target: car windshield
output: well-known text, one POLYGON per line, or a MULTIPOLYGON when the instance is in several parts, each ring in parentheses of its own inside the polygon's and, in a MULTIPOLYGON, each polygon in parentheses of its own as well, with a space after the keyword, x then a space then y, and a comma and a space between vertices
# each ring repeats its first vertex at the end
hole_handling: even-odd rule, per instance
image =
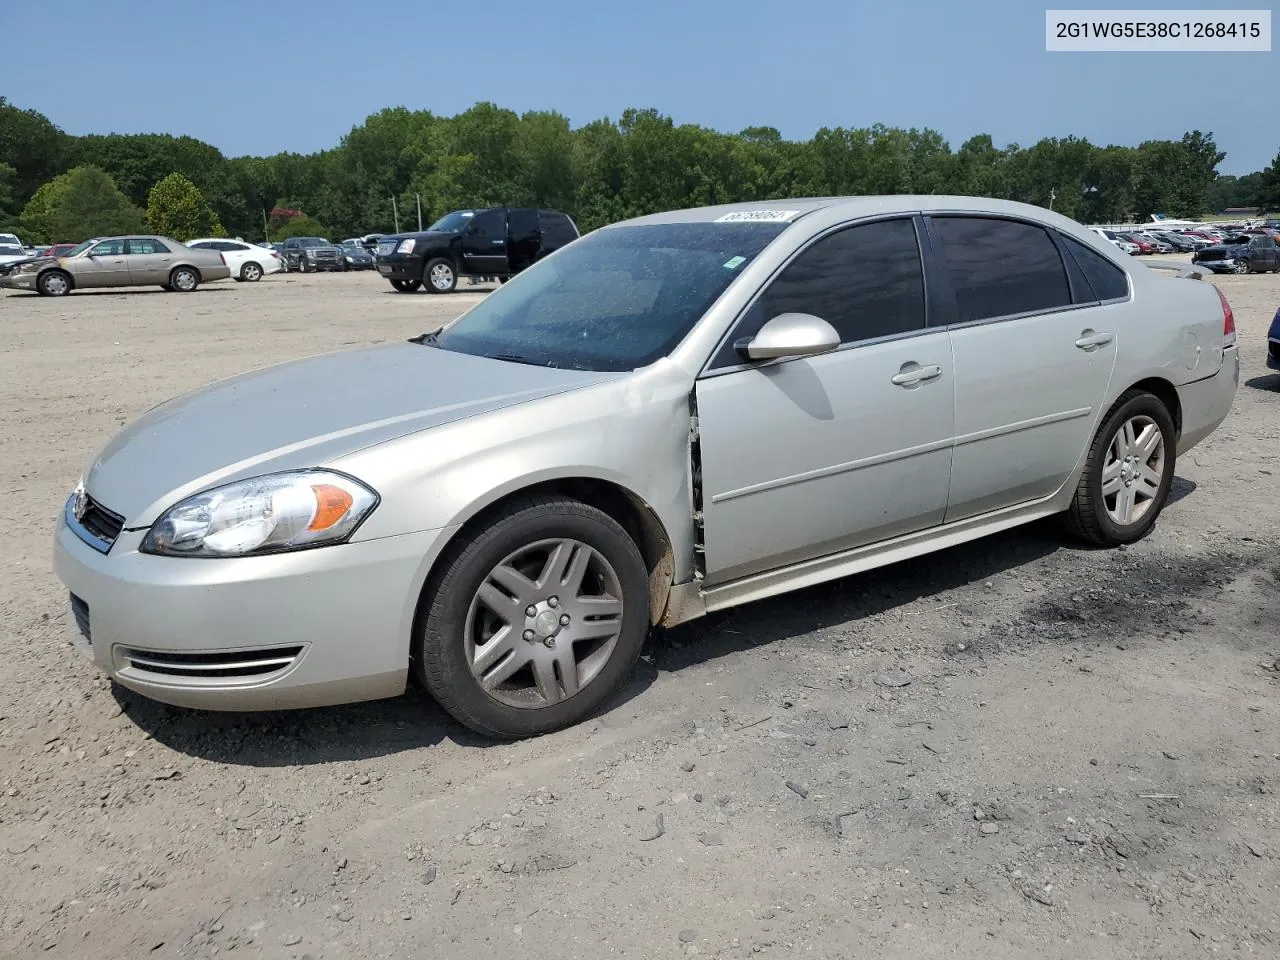
POLYGON ((308 237, 298 239, 298 245, 304 247, 308 247, 331 246, 330 242, 322 238, 308 237))
POLYGON ((784 223, 684 223, 609 227, 569 244, 554 256, 525 271, 426 342, 451 351, 539 365, 594 371, 627 371, 648 365, 673 350, 748 263, 788 226, 784 223))
POLYGON ((23 249, 17 246, 5 244, 0 244, 0 255, 23 255, 24 253, 23 249))
POLYGON ((1236 235, 1225 238, 1221 241, 1223 245, 1245 245, 1249 244, 1251 238, 1247 235, 1236 235))
POLYGON ((63 256, 70 257, 77 256, 83 253, 91 247, 97 241, 92 239, 81 242, 68 250, 63 256))
POLYGON ((474 215, 474 211, 455 211, 444 216, 427 228, 431 231, 453 233, 460 233, 474 215))

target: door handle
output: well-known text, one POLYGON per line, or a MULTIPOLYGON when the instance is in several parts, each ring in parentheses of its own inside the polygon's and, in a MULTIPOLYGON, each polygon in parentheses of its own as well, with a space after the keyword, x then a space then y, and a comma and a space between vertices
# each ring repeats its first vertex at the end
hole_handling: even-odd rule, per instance
POLYGON ((1082 332, 1081 337, 1075 341, 1075 346, 1088 352, 1095 350, 1100 347, 1109 343, 1113 340, 1114 335, 1109 333, 1097 333, 1091 330, 1086 330, 1082 332))
POLYGON ((938 378, 942 373, 942 367, 936 364, 922 365, 913 362, 909 362, 902 367, 899 373, 890 378, 892 383, 899 386, 909 387, 938 378))

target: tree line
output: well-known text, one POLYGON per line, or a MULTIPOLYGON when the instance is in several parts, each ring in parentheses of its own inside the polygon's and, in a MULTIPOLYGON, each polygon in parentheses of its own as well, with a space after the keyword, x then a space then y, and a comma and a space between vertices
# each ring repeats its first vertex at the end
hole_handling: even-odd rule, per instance
POLYGON ((1085 222, 1120 222, 1158 212, 1186 218, 1238 205, 1280 209, 1280 155, 1264 170, 1241 178, 1217 176, 1223 157, 1211 134, 1192 129, 1179 139, 1102 146, 1071 136, 1000 147, 986 134, 975 135, 954 149, 937 131, 883 126, 823 128, 807 141, 785 140, 775 128, 755 126, 733 135, 675 121, 653 109, 629 109, 617 120, 601 119, 576 128, 558 112, 514 112, 486 102, 450 118, 397 106, 372 114, 330 149, 311 154, 232 157, 193 137, 162 134, 67 135, 44 115, 0 100, 0 229, 17 227, 38 242, 74 241, 95 234, 164 227, 173 235, 218 232, 255 239, 300 231, 346 236, 393 230, 397 205, 402 229, 416 228, 416 201, 420 196, 425 223, 453 209, 486 205, 530 205, 571 213, 583 231, 635 215, 694 205, 803 196, 910 193, 975 195, 1013 199, 1048 207, 1085 222))

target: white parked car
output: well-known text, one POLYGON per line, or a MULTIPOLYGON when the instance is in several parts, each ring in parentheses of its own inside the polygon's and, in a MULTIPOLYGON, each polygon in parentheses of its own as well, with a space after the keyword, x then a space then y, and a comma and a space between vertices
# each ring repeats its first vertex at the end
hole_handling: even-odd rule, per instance
POLYGON ((186 245, 191 248, 212 250, 222 253, 231 272, 231 276, 233 280, 255 282, 265 275, 284 271, 284 262, 274 250, 241 240, 210 238, 189 241, 186 245))

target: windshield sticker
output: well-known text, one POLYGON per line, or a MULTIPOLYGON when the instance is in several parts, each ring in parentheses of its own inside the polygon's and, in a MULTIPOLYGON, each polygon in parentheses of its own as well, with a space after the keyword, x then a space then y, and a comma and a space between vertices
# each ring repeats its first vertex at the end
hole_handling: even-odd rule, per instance
POLYGON ((742 256, 734 256, 723 264, 726 269, 733 270, 742 265, 746 260, 746 258, 742 256))
POLYGON ((789 222, 801 212, 796 210, 748 210, 746 211, 736 211, 721 216, 714 221, 718 223, 731 222, 789 222))

